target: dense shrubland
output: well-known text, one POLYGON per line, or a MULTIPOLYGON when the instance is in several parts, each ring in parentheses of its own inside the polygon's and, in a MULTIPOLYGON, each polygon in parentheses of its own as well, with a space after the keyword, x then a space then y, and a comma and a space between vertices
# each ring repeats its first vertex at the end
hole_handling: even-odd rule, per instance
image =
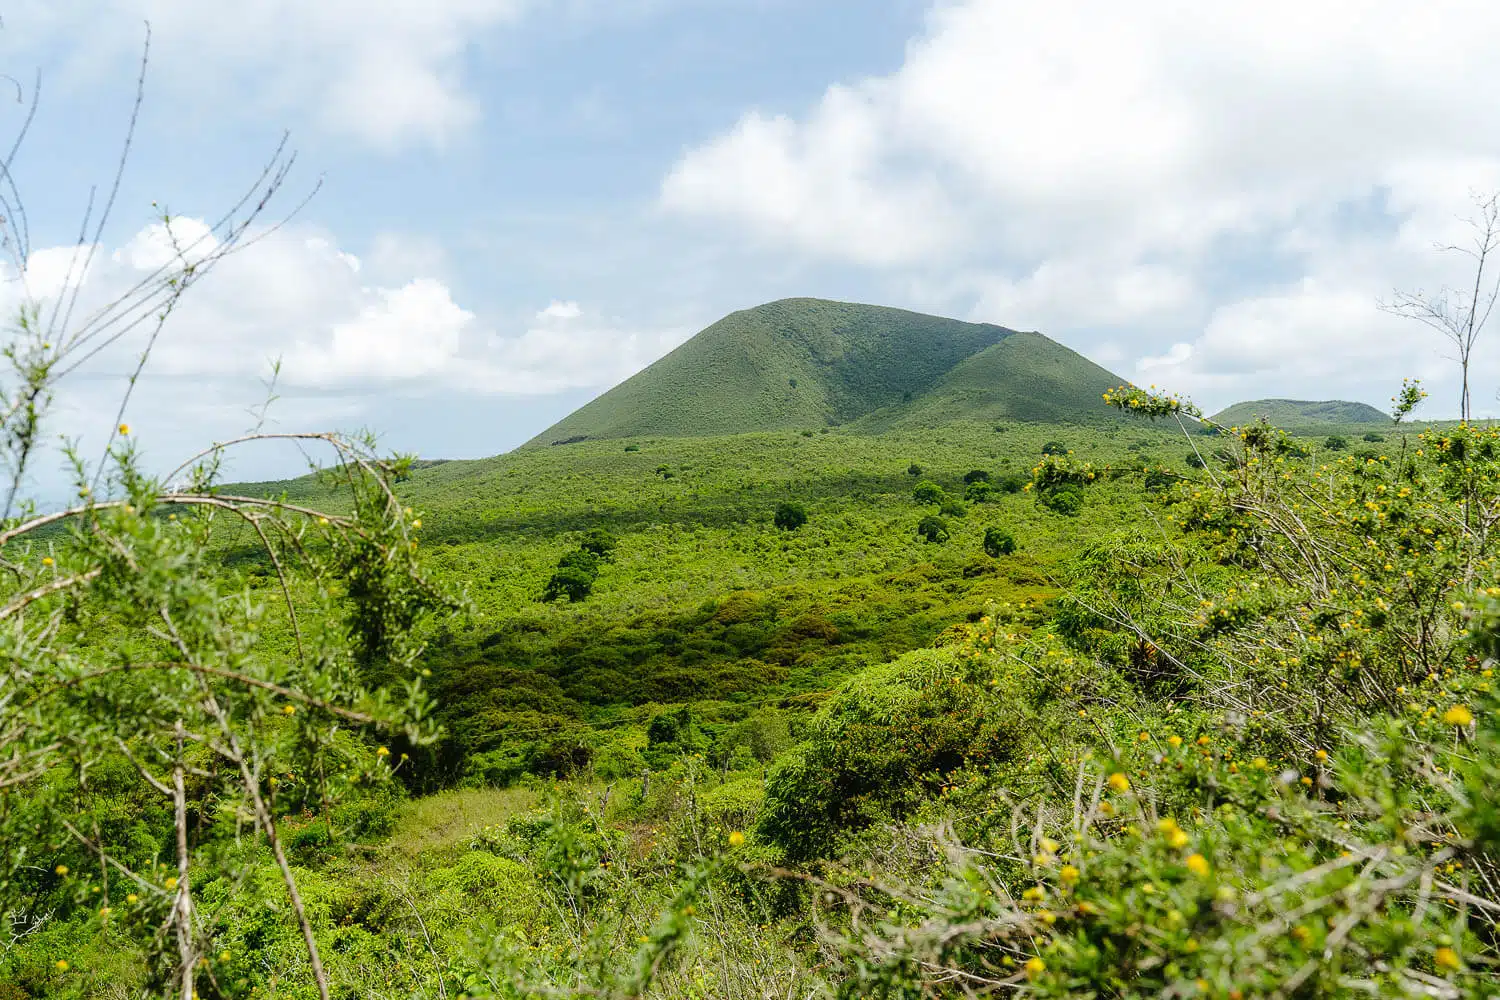
MULTIPOLYGON (((1228 459, 1175 471, 1152 456, 1165 438, 1112 442, 1083 457, 1033 448, 1029 490, 995 496, 995 520, 963 531, 965 552, 935 566, 835 581, 813 560, 792 579, 672 611, 598 591, 581 605, 497 615, 495 595, 476 587, 472 617, 430 629, 423 659, 446 728, 435 742, 396 740, 385 758, 342 736, 283 775, 278 828, 335 996, 961 996, 1024 991, 1061 996, 1488 996, 1494 976, 1500 819, 1489 791, 1500 778, 1492 657, 1500 652, 1500 592, 1492 577, 1500 431, 1469 426, 1381 433, 1374 455, 1334 452, 1259 426, 1219 431, 1228 459), (309 765, 337 752, 360 778, 326 808, 309 765), (1048 561, 1011 565, 1045 544, 1048 561), (1000 575, 969 576, 976 558, 1000 575)), ((305 946, 265 847, 234 848, 229 827, 202 827, 205 973, 225 995, 303 996, 311 975, 305 946)), ((150 983, 152 908, 100 923, 81 855, 25 889, 41 918, 0 964, 15 996, 107 996, 106 985, 150 983)), ((130 787, 128 757, 101 764, 90 790, 57 786, 133 839, 139 865, 170 852, 171 814, 130 787)), ((906 528, 926 509, 893 459, 890 492, 870 501, 887 562, 961 544, 926 545, 906 528)), ((799 530, 777 530, 769 508, 752 535, 823 550, 849 523, 813 477, 799 530)), ((1172 422, 1191 413, 1173 398, 1124 390, 1123 405, 1172 422)), ((646 534, 608 520, 614 584, 646 534)), ((731 528, 698 558, 728 562, 748 530, 731 528)), ((943 491, 963 488, 963 461, 947 479, 923 471, 943 491)), ((188 795, 193 816, 211 799, 207 784, 188 795)), ((578 533, 574 552, 605 538, 578 533)))

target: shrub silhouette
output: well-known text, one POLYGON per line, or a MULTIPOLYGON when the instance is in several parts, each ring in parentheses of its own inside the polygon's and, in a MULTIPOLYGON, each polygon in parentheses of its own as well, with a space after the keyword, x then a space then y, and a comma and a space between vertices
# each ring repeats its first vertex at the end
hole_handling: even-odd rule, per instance
POLYGON ((793 531, 804 525, 807 521, 807 514, 805 510, 800 504, 793 502, 784 502, 778 505, 774 515, 774 524, 776 528, 785 531, 793 531))
POLYGON ((995 487, 987 481, 977 481, 970 484, 965 491, 964 500, 973 503, 986 503, 995 492, 995 487))
POLYGON ((967 486, 977 482, 989 482, 990 478, 989 473, 983 470, 975 469, 965 474, 964 481, 967 486))
POLYGON ((1045 443, 1041 449, 1041 454, 1046 455, 1059 456, 1067 454, 1068 449, 1064 443, 1053 440, 1045 443))
POLYGON ((985 532, 983 540, 983 549, 989 556, 994 557, 1013 553, 1017 547, 1013 535, 1007 530, 997 527, 988 527, 985 532))
POLYGON ((940 543, 946 541, 950 536, 950 530, 946 522, 940 517, 932 515, 927 515, 920 520, 917 527, 917 533, 929 543, 940 543))
POLYGON ((928 481, 922 481, 913 489, 913 497, 916 502, 923 504, 941 504, 946 496, 945 491, 935 483, 928 481))

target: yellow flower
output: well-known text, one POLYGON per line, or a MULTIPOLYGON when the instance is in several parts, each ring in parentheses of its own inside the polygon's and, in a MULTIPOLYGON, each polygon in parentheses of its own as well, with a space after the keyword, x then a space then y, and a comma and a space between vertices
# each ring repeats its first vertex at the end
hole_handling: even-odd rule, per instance
POLYGON ((1466 726, 1473 722, 1474 718, 1472 713, 1467 707, 1460 705, 1454 705, 1444 712, 1441 718, 1444 723, 1455 726, 1466 726))
POLYGON ((1121 772, 1115 772, 1108 777, 1108 786, 1115 792, 1122 793, 1129 791, 1132 786, 1127 776, 1121 772))
POLYGON ((1059 878, 1062 883, 1070 885, 1077 882, 1080 876, 1079 869, 1072 865, 1064 865, 1059 871, 1059 878))
POLYGON ((1187 833, 1180 829, 1176 829, 1167 834, 1167 839, 1170 846, 1176 849, 1184 848, 1189 842, 1189 837, 1187 833))
POLYGON ((1185 860, 1186 867, 1195 875, 1201 878, 1206 878, 1210 873, 1211 868, 1208 862, 1201 853, 1194 853, 1185 860))
POLYGON ((49 566, 53 565, 54 561, 51 557, 43 557, 42 561, 42 565, 49 566))
POLYGON ((1440 970, 1451 971, 1458 970, 1461 966, 1461 961, 1456 951, 1450 947, 1440 947, 1434 953, 1434 963, 1440 970))
POLYGON ((1033 957, 1026 962, 1024 967, 1028 978, 1037 978, 1045 972, 1047 967, 1045 961, 1038 957, 1033 957))
POLYGON ((137 902, 139 898, 135 893, 131 893, 126 895, 126 903, 133 904, 137 902))
POLYGON ((377 748, 376 753, 378 757, 383 757, 388 756, 390 752, 388 748, 383 746, 377 748))
POLYGON ((736 848, 743 846, 746 840, 745 835, 739 831, 732 831, 728 837, 728 842, 731 847, 736 848))
POLYGON ((290 716, 295 714, 296 710, 295 706, 291 705, 285 705, 282 710, 283 714, 290 716))
POLYGON ((130 429, 129 425, 125 423, 121 423, 118 428, 118 432, 122 435, 127 435, 130 433, 130 429))
POLYGON ((175 890, 178 885, 178 880, 174 877, 169 877, 164 884, 166 889, 171 890, 175 890))
POLYGON ((1328 757, 1326 750, 1320 749, 1315 751, 1315 758, 1320 762, 1326 761, 1328 757))
POLYGON ((1182 737, 1175 735, 1169 737, 1167 742, 1174 748, 1181 746, 1182 742, 1182 737))
POLYGON ((68 866, 64 864, 58 864, 55 869, 55 873, 60 876, 66 876, 69 872, 68 866))
POLYGON ((66 960, 60 959, 55 963, 55 967, 60 971, 67 971, 69 964, 66 960))

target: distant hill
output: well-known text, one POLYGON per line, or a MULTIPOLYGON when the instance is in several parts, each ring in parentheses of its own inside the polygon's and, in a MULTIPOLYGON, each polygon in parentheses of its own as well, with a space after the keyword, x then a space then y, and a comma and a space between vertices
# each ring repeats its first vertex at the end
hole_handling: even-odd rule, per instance
POLYGON ((660 360, 584 406, 533 439, 529 445, 639 436, 697 436, 816 427, 857 422, 862 429, 931 425, 956 420, 1033 420, 1098 419, 1105 413, 1099 395, 1122 380, 1042 335, 876 306, 797 297, 733 313, 704 330, 660 360))
POLYGON ((1304 425, 1365 424, 1390 422, 1389 414, 1364 403, 1343 400, 1313 401, 1282 399, 1264 399, 1237 403, 1212 416, 1214 421, 1227 426, 1245 425, 1256 422, 1263 417, 1273 425, 1284 427, 1304 425))

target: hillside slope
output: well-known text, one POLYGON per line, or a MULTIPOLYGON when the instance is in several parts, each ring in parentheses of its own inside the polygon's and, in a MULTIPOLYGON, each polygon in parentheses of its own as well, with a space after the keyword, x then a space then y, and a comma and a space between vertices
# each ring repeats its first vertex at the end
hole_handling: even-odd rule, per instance
POLYGON ((1282 399, 1264 399, 1237 403, 1213 415, 1211 419, 1227 426, 1250 424, 1264 418, 1274 425, 1285 427, 1309 425, 1386 423, 1390 420, 1389 415, 1365 403, 1342 400, 1314 401, 1282 399))
POLYGON ((1102 389, 1121 381, 1042 336, 885 307, 800 298, 782 300, 731 314, 707 328, 663 358, 536 436, 528 445, 638 436, 694 436, 811 428, 851 422, 886 409, 894 422, 908 417, 925 426, 940 412, 943 419, 990 419, 990 412, 1018 419, 1058 419, 1069 414, 1057 403, 1057 391, 1094 411, 1102 389), (1018 349, 994 355, 1016 364, 1014 371, 999 364, 981 365, 967 382, 959 376, 962 365, 1014 339, 1018 349), (934 411, 918 419, 924 400, 934 411))
POLYGON ((1108 389, 1121 384, 1124 380, 1062 345, 1038 333, 1018 333, 961 361, 921 397, 873 413, 855 424, 858 430, 878 433, 889 429, 934 427, 961 420, 995 421, 1001 419, 1054 422, 1102 422, 1115 420, 1115 412, 1101 405, 1101 395, 1108 389))

